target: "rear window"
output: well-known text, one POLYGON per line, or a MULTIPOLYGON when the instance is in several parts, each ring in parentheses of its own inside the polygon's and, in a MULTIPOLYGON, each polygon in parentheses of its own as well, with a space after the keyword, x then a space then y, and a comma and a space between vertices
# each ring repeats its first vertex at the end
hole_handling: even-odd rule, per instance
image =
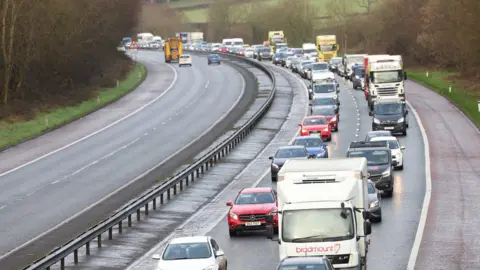
POLYGON ((187 59, 191 57, 188 55, 183 55, 179 57, 182 59, 187 59))

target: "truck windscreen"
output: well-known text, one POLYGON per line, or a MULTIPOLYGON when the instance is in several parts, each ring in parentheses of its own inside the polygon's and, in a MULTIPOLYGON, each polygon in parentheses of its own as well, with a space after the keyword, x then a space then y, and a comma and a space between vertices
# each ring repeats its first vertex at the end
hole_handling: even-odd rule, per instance
POLYGON ((325 52, 335 51, 337 49, 337 45, 335 44, 323 44, 318 46, 320 51, 325 52))
POLYGON ((379 71, 373 72, 373 78, 371 79, 373 83, 392 83, 401 82, 403 79, 403 75, 401 70, 394 70, 392 71, 379 71))
POLYGON ((379 103, 374 106, 374 113, 377 115, 396 115, 403 114, 404 110, 404 105, 399 103, 379 103))
POLYGON ((321 209, 310 209, 288 210, 283 211, 282 230, 282 240, 285 242, 296 242, 300 243, 309 242, 320 242, 339 241, 351 239, 355 236, 354 224, 351 210, 347 209, 343 210, 338 208, 330 209, 325 208, 321 209), (343 211, 345 215, 342 214, 343 211))

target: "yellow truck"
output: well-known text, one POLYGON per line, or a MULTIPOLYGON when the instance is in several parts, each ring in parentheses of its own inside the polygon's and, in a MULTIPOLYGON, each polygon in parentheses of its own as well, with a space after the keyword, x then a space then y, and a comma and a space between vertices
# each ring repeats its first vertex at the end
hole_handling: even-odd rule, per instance
POLYGON ((269 31, 268 36, 268 42, 271 49, 275 54, 276 50, 282 47, 288 47, 286 38, 285 37, 283 31, 269 31))
POLYGON ((318 54, 318 60, 320 61, 327 62, 331 60, 332 58, 337 57, 337 53, 339 49, 336 38, 336 35, 322 35, 316 37, 316 43, 318 54))
POLYGON ((171 61, 178 62, 179 58, 183 53, 182 43, 182 39, 178 37, 168 37, 165 42, 164 49, 165 61, 168 63, 173 62, 171 61))

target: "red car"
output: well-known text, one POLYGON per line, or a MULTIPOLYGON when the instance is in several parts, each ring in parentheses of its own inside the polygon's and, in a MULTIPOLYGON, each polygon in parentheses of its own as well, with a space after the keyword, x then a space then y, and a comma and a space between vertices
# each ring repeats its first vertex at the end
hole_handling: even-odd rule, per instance
POLYGON ((273 220, 273 225, 276 231, 278 228, 278 213, 276 213, 278 205, 276 197, 276 191, 269 187, 261 188, 250 188, 242 189, 238 194, 234 202, 227 202, 226 205, 230 207, 227 217, 229 232, 230 236, 236 236, 239 231, 247 231, 264 230, 266 225, 265 217, 268 215, 274 215, 273 220))
POLYGON ((316 107, 312 109, 312 116, 324 116, 328 122, 330 127, 330 130, 337 131, 338 131, 339 119, 339 113, 335 113, 335 111, 333 107, 326 107, 320 106, 322 107, 316 107))
POLYGON ((219 47, 218 52, 223 53, 228 53, 228 48, 226 47, 219 47))
POLYGON ((316 115, 314 116, 309 116, 304 118, 301 124, 299 124, 300 128, 301 128, 300 133, 301 136, 313 136, 318 135, 320 136, 322 140, 329 141, 331 140, 331 129, 329 123, 329 122, 325 116, 316 115))

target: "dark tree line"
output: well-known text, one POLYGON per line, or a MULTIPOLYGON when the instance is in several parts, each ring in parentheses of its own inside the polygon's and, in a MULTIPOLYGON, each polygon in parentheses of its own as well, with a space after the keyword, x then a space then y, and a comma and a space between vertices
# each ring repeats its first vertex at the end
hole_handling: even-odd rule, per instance
POLYGON ((0 119, 4 119, 12 115, 32 116, 33 111, 55 105, 65 105, 74 103, 92 96, 96 89, 114 85, 117 79, 125 77, 132 65, 131 61, 115 49, 122 37, 131 33, 137 23, 141 2, 136 0, 78 0, 74 1, 56 0, 31 1, 27 0, 2 0, 0 12, 0 97, 0 119))

